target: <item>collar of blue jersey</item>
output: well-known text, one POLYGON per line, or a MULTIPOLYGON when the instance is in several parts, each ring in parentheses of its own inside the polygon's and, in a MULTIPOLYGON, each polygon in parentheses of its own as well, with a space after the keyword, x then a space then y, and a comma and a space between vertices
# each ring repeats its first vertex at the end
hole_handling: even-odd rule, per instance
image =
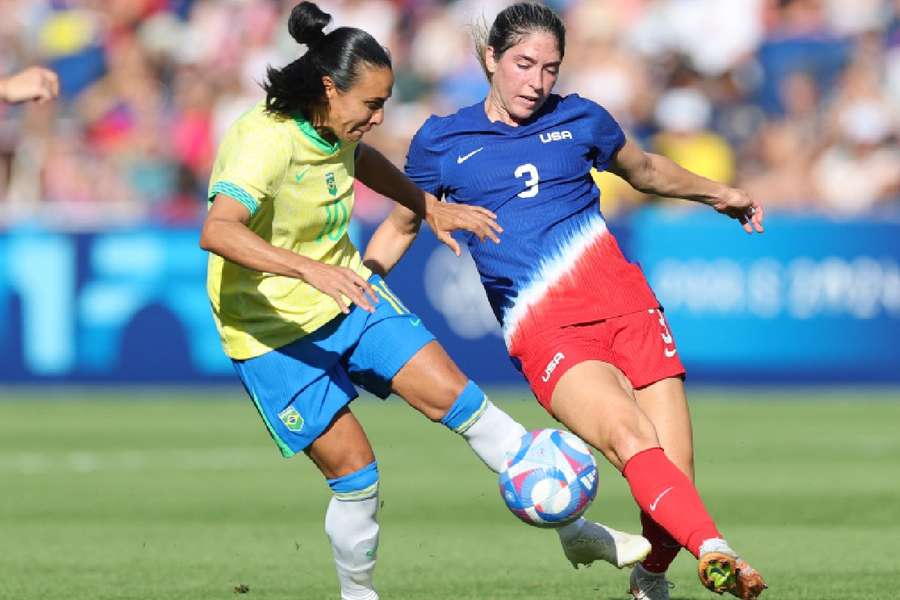
POLYGON ((332 154, 338 151, 342 145, 339 139, 333 144, 322 137, 317 130, 313 127, 312 123, 305 118, 302 113, 299 112, 294 115, 293 119, 302 133, 308 137, 319 149, 328 154, 332 154))
POLYGON ((547 99, 538 111, 533 114, 530 118, 516 126, 510 125, 499 120, 495 121, 491 121, 487 114, 485 107, 486 99, 477 104, 472 106, 476 113, 482 118, 484 122, 498 129, 505 130, 519 130, 520 128, 527 127, 535 123, 544 115, 554 110, 561 100, 561 96, 557 94, 550 94, 547 99))

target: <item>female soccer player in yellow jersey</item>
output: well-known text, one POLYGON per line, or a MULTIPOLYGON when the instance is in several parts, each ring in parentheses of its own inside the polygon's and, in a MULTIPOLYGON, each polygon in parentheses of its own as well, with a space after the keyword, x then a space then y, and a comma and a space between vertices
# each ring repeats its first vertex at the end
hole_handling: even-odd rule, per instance
MULTIPOLYGON (((271 435, 285 458, 303 450, 322 472, 334 493, 325 517, 325 530, 331 541, 343 600, 377 600, 372 582, 378 539, 378 472, 373 452, 363 429, 348 407, 358 385, 383 398, 393 391, 431 420, 438 421, 462 436, 481 459, 495 472, 526 430, 491 403, 477 386, 463 375, 426 328, 363 261, 347 235, 355 178, 413 211, 430 225, 436 236, 459 253, 449 231, 461 228, 497 242, 499 229, 490 210, 441 203, 419 189, 376 150, 359 142, 364 134, 383 120, 383 105, 391 93, 393 77, 388 53, 365 31, 343 27, 324 35, 330 16, 305 1, 293 9, 289 23, 290 34, 309 49, 302 57, 281 69, 269 69, 265 100, 236 120, 219 148, 208 191, 211 204, 201 235, 201 246, 210 252, 207 290, 224 348, 271 435)), ((580 519, 559 531, 565 554, 572 562, 587 563, 600 559, 621 566, 641 560, 650 549, 647 540, 580 519)))

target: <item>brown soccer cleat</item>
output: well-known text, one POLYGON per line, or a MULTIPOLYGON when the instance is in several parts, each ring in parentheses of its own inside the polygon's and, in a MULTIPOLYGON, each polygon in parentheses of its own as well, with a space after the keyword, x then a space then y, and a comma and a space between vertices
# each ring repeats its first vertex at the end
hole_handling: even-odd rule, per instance
POLYGON ((738 558, 735 564, 737 574, 734 589, 728 591, 733 595, 743 600, 756 600, 768 586, 762 576, 754 569, 742 558, 738 558))
POLYGON ((736 593, 737 579, 736 557, 729 553, 714 551, 700 555, 698 565, 698 574, 702 584, 709 590, 719 594, 726 592, 736 593))

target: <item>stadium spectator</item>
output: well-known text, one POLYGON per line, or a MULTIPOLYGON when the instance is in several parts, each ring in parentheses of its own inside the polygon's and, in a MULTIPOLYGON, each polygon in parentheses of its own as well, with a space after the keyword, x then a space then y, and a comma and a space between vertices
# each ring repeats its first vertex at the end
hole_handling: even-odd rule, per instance
MULTIPOLYGON (((266 65, 285 65, 291 53, 291 39, 275 25, 285 20, 291 1, 142 0, 100 3, 6 0, 0 32, 0 70, 11 73, 33 63, 47 64, 59 74, 60 100, 51 107, 0 105, 0 202, 6 201, 4 219, 53 218, 89 226, 126 221, 195 222, 204 210, 202 183, 208 176, 211 149, 244 108, 259 99, 266 65), (196 210, 184 210, 193 189, 196 210)), ((561 73, 560 91, 576 90, 605 106, 646 148, 674 136, 654 119, 662 100, 681 87, 700 92, 709 104, 706 151, 722 155, 703 159, 755 190, 771 185, 771 206, 826 212, 840 211, 813 187, 814 166, 850 143, 839 117, 851 103, 873 97, 893 113, 875 150, 894 148, 898 135, 895 107, 900 105, 900 0, 750 0, 677 2, 673 0, 560 0, 551 3, 564 17, 576 49, 561 73), (785 161, 785 152, 800 152, 785 161)), ((481 97, 485 91, 465 32, 482 16, 490 18, 510 1, 331 0, 324 6, 343 21, 378 28, 377 37, 386 41, 397 69, 395 94, 388 106, 392 125, 371 138, 395 163, 403 160, 410 135, 431 112, 447 114, 481 97)), ((637 205, 643 196, 605 174, 604 213, 612 215, 637 205)), ((385 199, 362 189, 358 206, 361 219, 376 222, 390 209, 385 199)), ((882 213, 892 202, 876 201, 872 209, 882 213)))
POLYGON ((48 69, 40 67, 31 67, 5 78, 0 78, 0 100, 9 103, 14 103, 34 101, 40 103, 46 102, 56 97, 59 92, 59 81, 56 73, 48 69))

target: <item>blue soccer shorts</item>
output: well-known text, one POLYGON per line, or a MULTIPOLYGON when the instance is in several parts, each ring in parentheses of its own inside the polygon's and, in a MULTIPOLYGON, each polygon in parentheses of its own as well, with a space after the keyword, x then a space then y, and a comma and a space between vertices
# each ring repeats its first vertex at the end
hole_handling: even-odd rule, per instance
POLYGON ((316 331, 296 341, 251 359, 233 361, 237 373, 283 455, 288 458, 303 450, 321 435, 341 409, 358 396, 355 384, 384 399, 391 393, 391 381, 399 370, 424 346, 435 339, 418 317, 409 311, 378 275, 373 275, 368 281, 379 297, 373 314, 353 305, 349 314, 340 315, 316 331))

